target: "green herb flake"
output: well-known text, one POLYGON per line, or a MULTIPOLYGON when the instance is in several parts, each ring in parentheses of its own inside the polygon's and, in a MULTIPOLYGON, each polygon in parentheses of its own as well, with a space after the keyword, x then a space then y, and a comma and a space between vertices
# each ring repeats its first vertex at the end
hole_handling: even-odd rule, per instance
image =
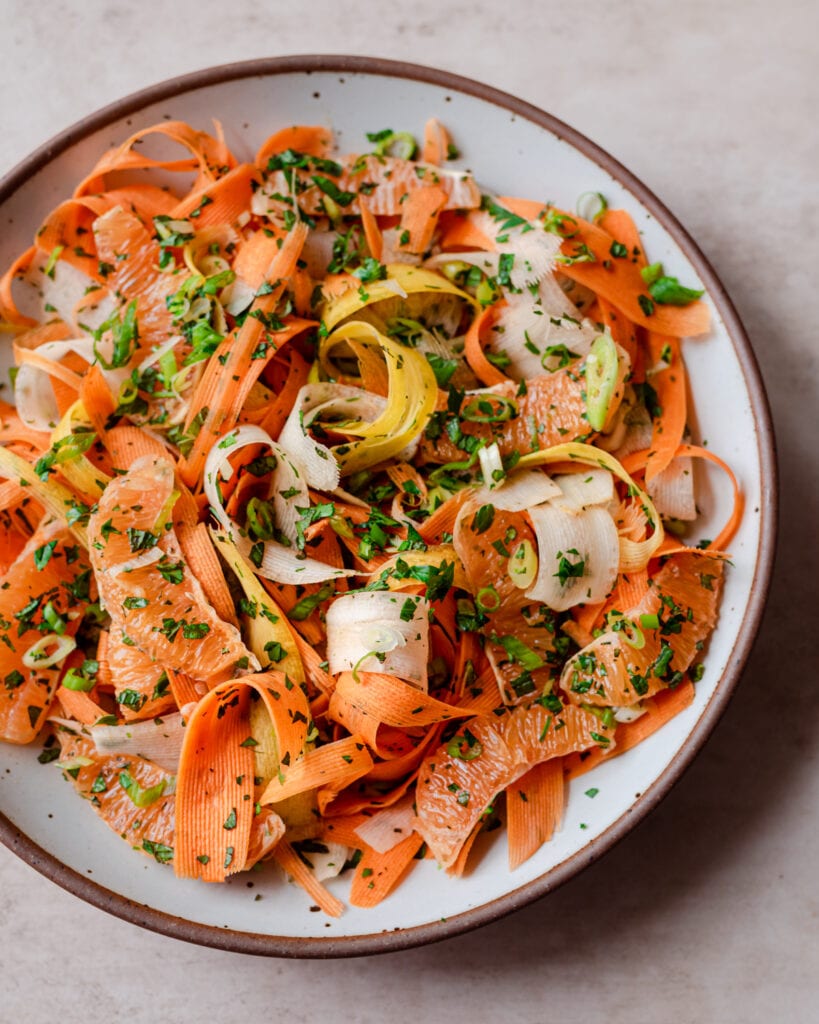
POLYGON ((368 283, 386 279, 387 275, 387 267, 375 259, 371 257, 365 259, 359 267, 353 271, 353 275, 364 283, 368 283))
POLYGON ((128 527, 126 531, 131 551, 134 553, 149 550, 156 546, 159 540, 158 536, 148 530, 139 529, 128 527))
POLYGON ((324 601, 329 599, 335 592, 333 582, 329 581, 322 585, 318 591, 303 598, 296 603, 290 611, 288 616, 291 620, 300 621, 307 619, 312 612, 324 601))
POLYGON ((142 849, 153 856, 160 863, 169 863, 173 858, 173 848, 161 843, 151 841, 145 838, 142 843, 142 849))
POLYGON ((116 699, 118 703, 136 711, 140 710, 146 701, 146 696, 132 689, 127 688, 117 694, 116 699))
POLYGON ((654 301, 659 304, 685 306, 697 300, 704 294, 704 290, 692 289, 681 285, 676 277, 661 276, 650 285, 649 291, 654 301))
POLYGON ((472 520, 471 527, 472 531, 477 534, 483 533, 490 528, 494 520, 495 514, 495 507, 491 504, 484 504, 475 513, 472 520))
POLYGON ((105 792, 107 788, 107 785, 105 777, 101 771, 95 779, 90 788, 90 792, 95 793, 105 792))
POLYGON ((122 367, 127 365, 138 346, 139 334, 136 314, 137 306, 136 300, 132 300, 126 308, 122 318, 117 311, 97 329, 93 332, 95 356, 104 369, 109 370, 122 367), (98 343, 106 332, 110 332, 112 340, 112 351, 110 363, 103 357, 98 348, 98 343))
POLYGON ((50 560, 58 541, 54 539, 36 549, 34 553, 34 562, 36 570, 43 570, 50 560))
POLYGON ((585 560, 580 557, 579 552, 575 549, 569 549, 566 553, 562 552, 558 552, 556 556, 558 567, 558 571, 552 575, 559 580, 560 585, 565 587, 569 579, 576 578, 582 578, 585 571, 585 560), (570 560, 568 556, 572 556, 574 560, 570 560))
POLYGON ((640 308, 645 316, 651 316, 654 312, 654 303, 651 298, 640 293, 637 298, 640 308))
POLYGON ((206 636, 210 631, 210 626, 206 623, 184 623, 182 627, 182 635, 184 639, 200 639, 206 636))
POLYGON ((418 601, 412 598, 406 598, 403 604, 400 613, 400 619, 403 621, 408 622, 412 620, 418 605, 418 601))
POLYGON ((182 582, 184 577, 184 561, 173 562, 166 558, 162 558, 157 564, 156 567, 163 579, 172 584, 178 584, 182 582))
POLYGON ((264 646, 264 650, 268 657, 271 663, 278 663, 284 659, 287 655, 287 651, 279 641, 269 641, 264 646))

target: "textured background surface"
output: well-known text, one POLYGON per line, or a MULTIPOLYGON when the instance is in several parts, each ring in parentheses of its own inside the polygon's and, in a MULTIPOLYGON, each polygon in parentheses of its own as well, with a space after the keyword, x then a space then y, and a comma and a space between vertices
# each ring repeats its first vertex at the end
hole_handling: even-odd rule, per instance
POLYGON ((747 325, 769 389, 781 454, 782 522, 778 567, 765 624, 747 673, 725 718, 692 769, 656 812, 603 860, 555 894, 495 925, 440 945, 375 959, 331 963, 268 961, 201 949, 139 930, 77 901, 0 848, 0 1021, 100 1024, 256 1020, 284 1015, 294 1024, 318 1018, 362 1024, 440 1019, 533 1021, 603 1017, 611 1023, 814 1021, 819 990, 819 885, 816 869, 819 727, 816 661, 807 654, 816 629, 817 349, 813 294, 817 263, 817 10, 812 0, 686 0, 647 2, 588 0, 581 7, 512 0, 483 13, 461 0, 419 0, 399 12, 386 4, 317 0, 308 4, 233 0, 227 4, 143 0, 134 6, 93 0, 33 5, 22 0, 0 0, 0 95, 4 97, 2 173, 64 126, 136 88, 210 64, 288 53, 361 53, 415 61, 478 78, 545 108, 607 148, 647 183, 686 225, 715 265, 747 325))

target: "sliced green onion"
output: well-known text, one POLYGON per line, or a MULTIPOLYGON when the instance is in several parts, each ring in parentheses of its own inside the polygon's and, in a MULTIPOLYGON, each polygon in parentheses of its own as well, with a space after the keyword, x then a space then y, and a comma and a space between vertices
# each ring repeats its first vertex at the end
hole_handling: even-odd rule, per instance
POLYGON ((659 629, 660 624, 658 614, 640 614, 640 624, 644 629, 653 630, 659 629))
POLYGON ((475 291, 475 297, 482 307, 488 306, 494 303, 498 298, 500 293, 493 281, 489 278, 484 278, 478 285, 475 291))
POLYGON ((142 788, 136 780, 127 772, 122 771, 119 777, 120 786, 124 789, 135 806, 142 808, 148 807, 162 796, 165 791, 168 780, 163 779, 155 785, 147 788, 142 788))
POLYGON ((574 237, 577 233, 577 221, 569 215, 561 213, 550 207, 543 221, 543 229, 564 238, 569 238, 574 237))
POLYGON ((451 739, 447 745, 447 754, 451 757, 466 761, 471 761, 481 756, 483 752, 483 745, 465 729, 465 735, 459 734, 451 739))
POLYGON ((564 344, 546 346, 541 356, 541 365, 548 372, 552 373, 567 366, 575 359, 579 358, 579 354, 571 350, 564 344))
POLYGON ((523 540, 513 551, 508 561, 507 572, 512 582, 518 589, 527 590, 533 583, 538 573, 538 557, 530 540, 523 540))
POLYGON ((410 160, 414 157, 417 149, 417 145, 416 141, 412 135, 406 132, 399 132, 394 134, 392 138, 388 143, 385 150, 391 155, 399 159, 410 160))
POLYGON ((571 266, 580 263, 596 262, 596 256, 586 243, 580 243, 574 245, 574 252, 570 255, 559 255, 555 258, 555 262, 562 265, 571 266))
POLYGON ((438 268, 448 280, 454 283, 460 283, 459 280, 472 269, 470 264, 463 261, 453 260, 443 264, 438 268))
MULTIPOLYGON (((55 767, 69 773, 75 772, 78 773, 81 768, 90 766, 94 764, 93 759, 81 755, 62 761, 55 761, 55 767)), ((77 778, 75 773, 74 778, 77 778)))
POLYGON ((487 446, 479 448, 477 453, 486 487, 491 489, 502 483, 505 478, 505 470, 497 441, 487 446))
POLYGON ((645 637, 642 631, 634 622, 618 612, 611 612, 607 617, 608 624, 613 631, 622 633, 625 641, 634 649, 639 650, 645 646, 645 637))
POLYGON ((330 526, 337 535, 349 539, 353 539, 355 535, 349 520, 345 517, 338 515, 330 517, 330 526))
POLYGON ((497 423, 507 421, 517 414, 517 404, 512 400, 500 395, 477 395, 470 399, 460 413, 461 419, 471 422, 480 423, 497 423))
POLYGON ((249 530, 258 538, 262 540, 270 540, 274 538, 275 532, 275 523, 272 503, 254 496, 248 502, 246 509, 247 525, 249 530))
POLYGON ((76 641, 73 637, 61 636, 51 633, 40 638, 23 654, 22 661, 27 668, 40 669, 48 668, 60 663, 76 648, 76 641), (47 651, 53 646, 51 653, 47 651))
POLYGON ((494 587, 490 585, 479 590, 476 596, 476 604, 479 610, 483 612, 494 612, 500 607, 501 599, 494 587))
POLYGON ((417 151, 417 142, 409 132, 391 132, 380 136, 373 151, 378 157, 386 155, 405 160, 411 160, 417 151))
POLYGON ((576 204, 576 213, 583 219, 596 223, 608 211, 608 201, 602 193, 594 191, 588 191, 581 194, 578 198, 576 204))
POLYGON ((43 269, 43 273, 53 280, 55 267, 65 246, 61 245, 58 245, 53 248, 43 269))
POLYGON ((607 420, 610 406, 615 393, 619 371, 619 364, 616 346, 610 335, 602 334, 595 339, 585 362, 586 388, 586 410, 589 424, 594 431, 602 430, 607 420))
POLYGON ((88 692, 93 689, 96 681, 92 678, 88 678, 76 669, 71 668, 66 673, 61 682, 64 687, 69 690, 83 692, 88 692))
POLYGON ((171 349, 163 353, 158 362, 165 390, 170 392, 173 386, 173 382, 178 370, 174 351, 171 349))
POLYGON ((47 624, 57 635, 62 636, 65 632, 67 623, 54 608, 50 601, 43 608, 43 619, 47 624))
POLYGON ((90 448, 96 440, 96 434, 92 431, 83 431, 75 433, 71 433, 55 441, 52 446, 54 454, 54 462, 59 465, 63 465, 68 462, 76 460, 90 448))
POLYGON ((600 720, 602 725, 607 729, 613 728, 616 723, 615 713, 612 707, 600 707, 584 703, 581 706, 584 711, 592 714, 600 720))
POLYGON ((339 206, 329 195, 325 194, 322 198, 322 203, 325 212, 334 227, 338 225, 343 215, 343 210, 339 206))
POLYGON ((644 267, 640 271, 641 277, 647 285, 652 285, 660 278, 663 276, 663 266, 661 262, 657 262, 644 267))

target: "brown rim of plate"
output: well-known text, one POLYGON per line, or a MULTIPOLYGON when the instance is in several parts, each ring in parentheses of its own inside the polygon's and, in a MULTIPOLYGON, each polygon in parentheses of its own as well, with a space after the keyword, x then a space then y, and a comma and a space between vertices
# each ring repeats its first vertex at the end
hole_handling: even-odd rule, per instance
POLYGON ((131 94, 81 120, 41 146, 0 181, 0 204, 4 202, 28 179, 59 154, 84 137, 147 106, 204 87, 241 79, 295 73, 328 72, 375 75, 416 80, 478 98, 544 128, 588 157, 628 189, 666 229, 696 269, 727 330, 741 366, 755 416, 761 477, 759 546, 750 599, 724 674, 684 745, 655 782, 628 811, 588 845, 536 879, 488 903, 439 922, 358 936, 300 938, 244 932, 192 922, 145 906, 113 892, 72 870, 24 835, 0 813, 0 841, 37 871, 87 902, 129 922, 178 939, 239 953, 296 958, 326 958, 384 953, 442 940, 497 920, 555 889, 599 858, 644 818, 673 787, 705 742, 724 711, 748 659, 761 622, 771 578, 775 550, 777 515, 777 473, 774 436, 769 407, 758 365, 743 325, 726 291, 706 257, 667 207, 623 165, 579 132, 544 111, 502 91, 458 75, 410 63, 361 56, 301 55, 259 59, 214 67, 174 78, 131 94))

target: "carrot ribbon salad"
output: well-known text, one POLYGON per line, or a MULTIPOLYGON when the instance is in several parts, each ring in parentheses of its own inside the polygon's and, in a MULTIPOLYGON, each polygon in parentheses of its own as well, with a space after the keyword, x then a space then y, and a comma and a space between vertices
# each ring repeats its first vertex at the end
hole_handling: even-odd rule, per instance
POLYGON ((545 203, 487 194, 470 174, 446 166, 456 153, 445 126, 430 120, 420 150, 410 134, 385 130, 368 134, 363 153, 340 156, 327 127, 287 126, 262 144, 254 161, 238 161, 223 139, 172 120, 141 131, 102 156, 0 280, 0 325, 14 351, 13 404, 0 404, 0 736, 11 744, 44 743, 41 763, 55 762, 102 819, 129 844, 186 877, 218 882, 271 858, 330 916, 344 909, 324 883, 344 871, 352 905, 370 907, 386 897, 425 855, 460 876, 478 834, 506 822, 511 869, 528 860, 560 827, 569 779, 634 746, 691 703, 705 642, 716 621, 727 550, 742 515, 742 493, 728 465, 692 442, 681 339, 708 331, 710 314, 700 294, 649 261, 630 215, 584 196, 587 218, 545 203), (715 543, 696 541, 696 461, 705 458, 729 474, 736 505, 715 543))

